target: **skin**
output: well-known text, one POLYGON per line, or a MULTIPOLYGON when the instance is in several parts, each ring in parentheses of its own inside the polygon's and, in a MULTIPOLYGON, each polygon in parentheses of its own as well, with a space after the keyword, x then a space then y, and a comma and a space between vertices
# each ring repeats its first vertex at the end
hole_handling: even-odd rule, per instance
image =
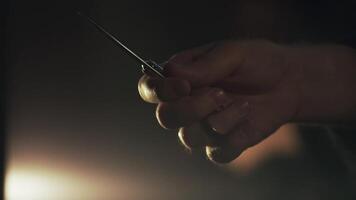
POLYGON ((269 41, 261 40, 237 41, 233 40, 214 43, 179 53, 168 60, 165 66, 165 79, 158 78, 153 75, 145 75, 140 79, 138 87, 141 97, 147 102, 157 104, 156 116, 161 126, 167 129, 177 129, 180 140, 188 149, 205 149, 208 159, 218 163, 226 163, 232 161, 248 148, 258 144, 276 131, 280 127, 289 122, 322 123, 353 124, 356 118, 355 114, 356 106, 356 55, 354 50, 345 46, 337 45, 293 46, 277 44, 269 41))

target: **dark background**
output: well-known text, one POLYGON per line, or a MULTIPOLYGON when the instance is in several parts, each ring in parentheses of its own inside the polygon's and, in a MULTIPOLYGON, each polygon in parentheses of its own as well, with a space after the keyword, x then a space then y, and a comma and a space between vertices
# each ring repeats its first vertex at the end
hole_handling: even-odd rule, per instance
POLYGON ((52 174, 61 174, 91 182, 91 186, 80 192, 58 193, 44 199, 92 199, 257 199, 341 199, 345 199, 351 195, 344 180, 334 168, 329 169, 313 159, 307 149, 298 158, 275 158, 248 176, 236 174, 214 165, 199 156, 187 154, 178 143, 174 132, 164 131, 156 124, 153 106, 145 104, 139 97, 137 91, 137 82, 141 74, 139 66, 89 24, 75 14, 78 9, 94 18, 111 32, 140 54, 160 62, 165 60, 178 51, 213 41, 230 38, 264 38, 286 43, 309 42, 347 42, 353 38, 353 6, 348 1, 335 3, 331 1, 165 1, 158 0, 148 1, 123 0, 57 1, 34 0, 30 1, 12 0, 10 4, 8 17, 10 37, 8 84, 8 153, 7 172, 16 173, 16 169, 52 170, 52 174))

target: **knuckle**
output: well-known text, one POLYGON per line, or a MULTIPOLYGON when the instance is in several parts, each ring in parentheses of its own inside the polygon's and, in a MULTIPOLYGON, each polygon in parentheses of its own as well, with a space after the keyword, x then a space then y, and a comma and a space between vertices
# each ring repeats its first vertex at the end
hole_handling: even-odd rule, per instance
POLYGON ((173 101, 186 96, 189 94, 190 89, 188 84, 184 81, 177 79, 172 78, 168 78, 164 80, 163 79, 162 84, 156 86, 155 90, 157 97, 159 100, 168 102, 169 101, 173 101))
POLYGON ((138 84, 138 89, 140 92, 144 90, 145 88, 146 78, 147 77, 143 76, 139 79, 138 84))
POLYGON ((186 148, 190 149, 199 148, 205 146, 208 141, 207 142, 207 137, 205 133, 202 129, 198 123, 194 123, 196 124, 190 126, 181 128, 179 131, 178 135, 180 140, 184 145, 186 148))
POLYGON ((156 113, 156 117, 159 123, 163 128, 168 129, 174 129, 179 127, 178 124, 180 120, 179 114, 177 114, 177 110, 174 105, 170 105, 169 103, 161 103, 157 106, 156 113))
POLYGON ((214 110, 210 105, 203 104, 200 100, 194 99, 190 97, 183 97, 177 101, 167 102, 161 102, 157 108, 156 112, 156 116, 160 124, 165 128, 172 129, 181 127, 186 126, 190 126, 197 122, 201 120, 214 110))
POLYGON ((226 134, 227 130, 226 129, 220 121, 221 120, 216 117, 216 116, 213 116, 209 117, 206 121, 208 126, 215 132, 221 134, 226 134))
POLYGON ((181 128, 178 133, 178 137, 181 143, 186 149, 190 150, 195 147, 194 142, 193 140, 192 142, 192 138, 188 135, 190 134, 188 133, 186 128, 181 128))
POLYGON ((138 84, 138 90, 139 94, 143 100, 144 100, 151 103, 155 103, 157 102, 155 88, 157 87, 156 84, 157 84, 155 80, 150 78, 147 76, 142 76, 139 81, 138 84))
POLYGON ((139 80, 138 85, 139 88, 148 88, 148 81, 150 80, 148 76, 147 75, 143 75, 139 80))
POLYGON ((166 101, 168 98, 165 90, 165 86, 163 85, 157 85, 153 90, 157 99, 161 101, 166 101))
POLYGON ((237 158, 240 154, 242 152, 238 152, 234 150, 228 149, 230 148, 216 147, 211 147, 207 146, 206 149, 206 155, 208 158, 210 160, 215 163, 225 164, 230 162, 237 158))

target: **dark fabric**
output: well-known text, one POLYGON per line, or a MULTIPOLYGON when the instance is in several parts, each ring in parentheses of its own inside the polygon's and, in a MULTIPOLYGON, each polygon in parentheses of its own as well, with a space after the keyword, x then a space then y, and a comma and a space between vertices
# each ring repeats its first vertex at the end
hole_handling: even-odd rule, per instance
POLYGON ((330 187, 329 191, 325 191, 326 194, 346 195, 344 196, 339 196, 338 198, 329 196, 328 199, 356 199, 356 192, 354 189, 356 185, 356 168, 355 170, 356 162, 356 149, 354 144, 356 141, 355 135, 356 131, 345 127, 331 127, 315 125, 302 125, 298 127, 303 139, 305 148, 304 149, 305 153, 310 160, 318 166, 318 173, 321 173, 330 187))
POLYGON ((352 177, 352 179, 356 181, 356 133, 356 129, 349 127, 340 127, 342 126, 337 127, 333 126, 328 128, 328 129, 331 133, 333 144, 344 163, 349 173, 352 177))

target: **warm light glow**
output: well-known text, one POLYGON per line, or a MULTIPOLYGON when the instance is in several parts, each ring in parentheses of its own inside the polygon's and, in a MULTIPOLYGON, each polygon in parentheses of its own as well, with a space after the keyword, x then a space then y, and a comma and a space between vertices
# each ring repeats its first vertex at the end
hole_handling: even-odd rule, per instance
POLYGON ((124 167, 121 168, 117 165, 112 165, 107 162, 103 162, 93 159, 89 161, 90 155, 81 155, 66 151, 64 144, 59 151, 57 146, 53 145, 54 141, 45 142, 41 141, 36 143, 29 143, 27 133, 24 140, 15 138, 13 134, 9 144, 6 167, 5 182, 5 200, 102 200, 127 200, 125 199, 135 200, 144 199, 148 196, 159 196, 162 192, 160 187, 161 183, 144 177, 132 170, 124 167))
POLYGON ((60 182, 49 175, 42 172, 28 171, 22 170, 24 171, 18 170, 20 171, 13 171, 8 174, 6 184, 6 199, 10 200, 31 199, 35 200, 40 199, 50 199, 52 195, 56 193, 60 182))
POLYGON ((160 191, 158 189, 146 184, 143 180, 137 179, 137 177, 127 174, 123 174, 118 171, 113 172, 107 171, 103 171, 99 168, 93 169, 89 169, 84 166, 68 166, 49 163, 44 164, 35 159, 29 164, 21 162, 13 163, 9 166, 6 174, 5 187, 5 200, 81 200, 116 199, 120 200, 133 199, 143 199, 144 196, 150 194, 150 190, 160 191))
POLYGON ((51 172, 47 170, 43 169, 37 169, 25 168, 23 169, 15 168, 9 170, 7 174, 6 179, 5 192, 6 200, 55 200, 66 199, 66 197, 73 197, 73 194, 77 196, 85 191, 87 192, 93 189, 89 184, 81 181, 80 177, 71 175, 68 173, 66 174, 60 171, 55 171, 51 172))
POLYGON ((49 168, 43 167, 34 167, 23 165, 10 167, 6 175, 5 190, 5 200, 60 200, 83 199, 87 200, 106 199, 112 199, 113 195, 119 196, 122 195, 127 195, 127 188, 119 184, 118 185, 118 180, 112 180, 106 176, 103 176, 97 173, 70 169, 62 169, 54 167, 49 168))

